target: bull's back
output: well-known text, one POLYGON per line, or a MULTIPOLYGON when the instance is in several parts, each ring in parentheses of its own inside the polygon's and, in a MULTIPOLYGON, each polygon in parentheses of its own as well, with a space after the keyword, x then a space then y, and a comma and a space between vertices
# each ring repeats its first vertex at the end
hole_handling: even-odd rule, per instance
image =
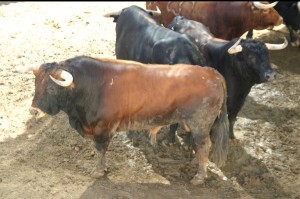
POLYGON ((153 42, 151 37, 158 26, 159 26, 156 21, 148 16, 142 11, 136 7, 130 7, 122 12, 118 19, 116 26, 116 55, 117 59, 132 60, 138 61, 147 60, 151 60, 150 50, 153 45, 153 42))
MULTIPOLYGON (((162 12, 161 22, 162 22, 166 28, 174 17, 180 15, 185 17, 191 20, 194 20, 202 23, 209 28, 210 32, 215 36, 219 38, 226 39, 232 39, 240 36, 246 31, 248 31, 244 29, 250 24, 247 24, 251 17, 245 8, 247 8, 246 4, 249 2, 203 2, 199 1, 193 2, 177 2, 175 1, 170 3, 166 2, 156 2, 156 4, 162 12)), ((151 5, 153 8, 154 4, 151 5)))
POLYGON ((118 19, 116 27, 116 33, 117 37, 116 42, 116 55, 117 59, 132 60, 144 63, 169 64, 175 64, 180 63, 204 65, 205 63, 205 59, 199 51, 196 45, 195 45, 185 36, 161 26, 152 18, 146 13, 135 7, 131 7, 122 12, 122 13, 118 19))

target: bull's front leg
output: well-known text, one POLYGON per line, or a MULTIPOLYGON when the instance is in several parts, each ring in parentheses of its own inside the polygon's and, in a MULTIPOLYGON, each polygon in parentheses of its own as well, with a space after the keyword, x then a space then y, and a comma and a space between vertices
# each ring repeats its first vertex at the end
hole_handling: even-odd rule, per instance
POLYGON ((290 37, 290 42, 292 47, 298 47, 300 45, 300 41, 298 37, 296 32, 295 32, 291 26, 286 27, 288 28, 290 37))
POLYGON ((234 118, 229 118, 229 138, 233 140, 236 138, 234 134, 234 125, 236 121, 236 117, 234 118))
POLYGON ((99 178, 103 176, 105 173, 106 165, 106 161, 105 154, 109 145, 111 139, 111 135, 109 135, 109 133, 104 134, 103 132, 101 135, 95 135, 95 146, 97 150, 98 157, 98 161, 96 167, 91 175, 95 178, 99 178))
POLYGON ((196 159, 198 159, 199 164, 197 172, 193 179, 192 178, 191 183, 195 185, 202 184, 204 183, 205 178, 207 178, 207 174, 208 158, 211 145, 211 142, 209 136, 205 136, 207 137, 202 138, 199 144, 195 142, 196 159))

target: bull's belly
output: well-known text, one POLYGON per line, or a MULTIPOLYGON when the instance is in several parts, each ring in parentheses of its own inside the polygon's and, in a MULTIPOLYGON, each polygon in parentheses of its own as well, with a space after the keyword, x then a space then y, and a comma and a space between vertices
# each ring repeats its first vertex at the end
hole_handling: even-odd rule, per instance
POLYGON ((120 131, 137 130, 146 130, 154 128, 160 126, 166 126, 168 125, 177 123, 183 120, 183 118, 179 116, 167 117, 161 117, 157 116, 150 119, 138 120, 132 120, 124 121, 120 122, 116 131, 120 131))
POLYGON ((118 126, 115 131, 138 130, 146 130, 154 128, 160 126, 165 126, 177 123, 183 122, 189 124, 189 123, 198 124, 206 123, 206 121, 213 121, 218 114, 219 110, 219 105, 212 104, 205 102, 207 103, 200 103, 192 109, 192 108, 182 110, 178 111, 178 110, 168 114, 162 115, 158 115, 147 118, 139 118, 141 117, 133 118, 128 118, 118 121, 118 126))

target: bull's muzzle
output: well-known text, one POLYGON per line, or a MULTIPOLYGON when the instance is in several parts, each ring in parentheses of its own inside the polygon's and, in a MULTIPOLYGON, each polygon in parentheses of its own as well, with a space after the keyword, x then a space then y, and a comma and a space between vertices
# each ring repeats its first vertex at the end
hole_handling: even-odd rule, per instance
POLYGON ((265 77, 267 81, 271 81, 275 79, 276 75, 276 73, 272 71, 267 72, 265 73, 265 77))
POLYGON ((33 115, 36 119, 37 117, 37 119, 42 117, 45 116, 45 113, 41 110, 37 108, 33 107, 32 106, 29 110, 32 116, 33 115))

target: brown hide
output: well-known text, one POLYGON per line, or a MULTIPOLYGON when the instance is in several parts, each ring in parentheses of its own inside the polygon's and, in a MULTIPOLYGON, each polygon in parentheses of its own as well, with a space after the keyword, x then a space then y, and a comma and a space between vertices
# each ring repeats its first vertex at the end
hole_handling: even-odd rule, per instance
MULTIPOLYGON (((221 75, 217 72, 209 67, 200 67, 181 64, 173 65, 155 65, 133 64, 122 64, 125 63, 134 63, 136 62, 118 61, 110 61, 105 64, 110 65, 103 76, 106 83, 102 88, 103 93, 102 98, 103 103, 98 110, 101 114, 101 124, 98 123, 97 128, 109 129, 113 127, 115 131, 121 131, 131 129, 149 129, 158 126, 162 126, 192 118, 197 110, 201 110, 204 118, 209 117, 207 114, 216 116, 224 100, 224 81, 221 75)), ((199 118, 199 121, 203 119, 199 118)))
POLYGON ((246 32, 251 29, 255 29, 259 30, 268 28, 279 25, 283 22, 281 17, 274 8, 264 10, 255 8, 252 3, 247 1, 235 2, 220 2, 214 1, 210 2, 192 1, 169 1, 171 2, 163 1, 158 1, 154 2, 146 1, 146 9, 156 10, 157 6, 161 11, 161 16, 155 18, 166 27, 170 23, 174 16, 181 15, 189 19, 200 22, 209 27, 209 29, 215 37, 227 40, 242 36, 246 32))

